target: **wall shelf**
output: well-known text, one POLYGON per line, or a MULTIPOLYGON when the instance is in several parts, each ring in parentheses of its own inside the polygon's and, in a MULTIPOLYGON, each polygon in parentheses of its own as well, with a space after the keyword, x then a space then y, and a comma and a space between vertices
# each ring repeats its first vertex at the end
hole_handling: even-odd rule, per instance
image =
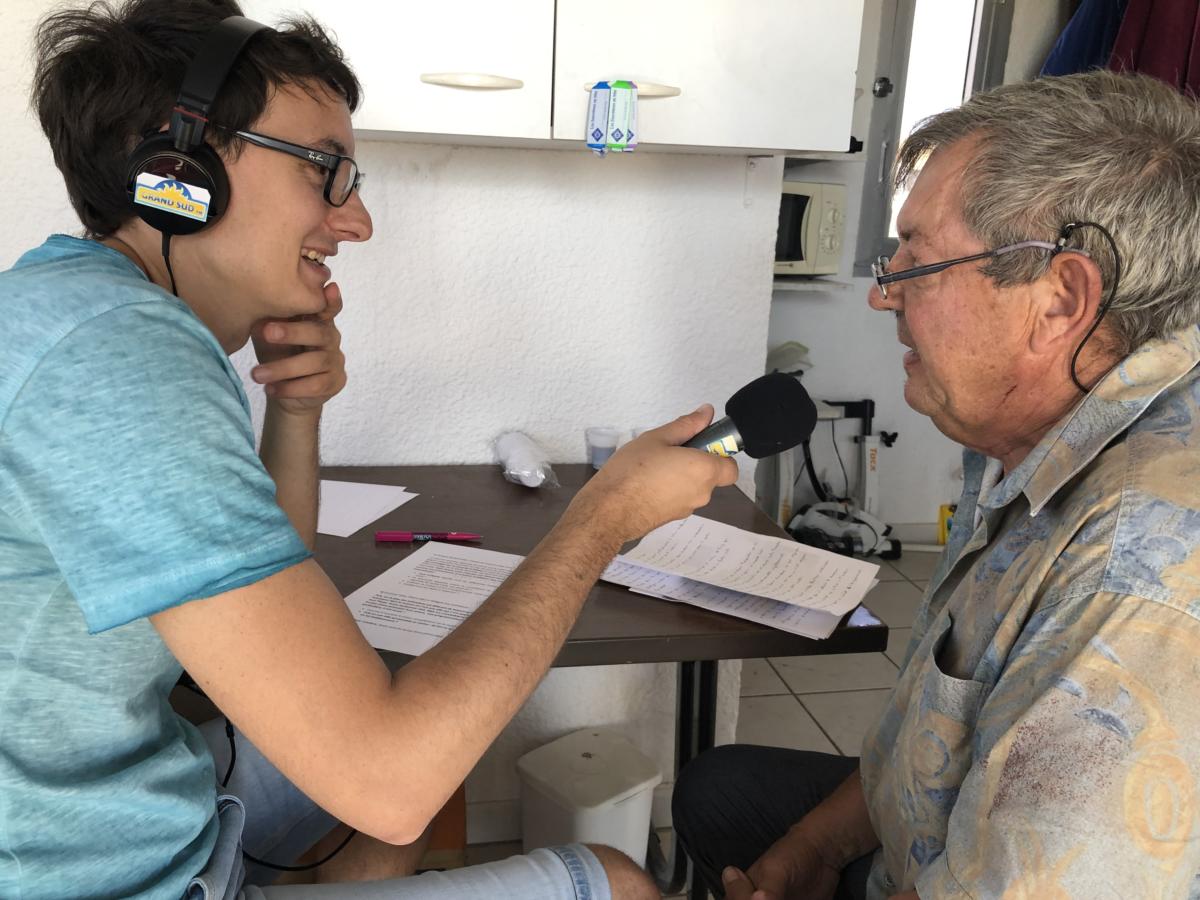
POLYGON ((773 281, 773 291, 784 292, 833 292, 851 290, 855 285, 846 282, 826 280, 819 277, 793 276, 776 276, 773 281))

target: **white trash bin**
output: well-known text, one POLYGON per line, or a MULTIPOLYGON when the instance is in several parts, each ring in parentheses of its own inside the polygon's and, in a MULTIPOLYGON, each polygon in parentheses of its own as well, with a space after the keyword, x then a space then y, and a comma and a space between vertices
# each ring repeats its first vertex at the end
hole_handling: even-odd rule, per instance
POLYGON ((521 780, 523 850, 527 852, 537 848, 577 842, 605 844, 622 851, 640 865, 645 864, 653 790, 663 779, 658 767, 623 736, 614 732, 593 728, 575 732, 527 753, 516 761, 521 780))

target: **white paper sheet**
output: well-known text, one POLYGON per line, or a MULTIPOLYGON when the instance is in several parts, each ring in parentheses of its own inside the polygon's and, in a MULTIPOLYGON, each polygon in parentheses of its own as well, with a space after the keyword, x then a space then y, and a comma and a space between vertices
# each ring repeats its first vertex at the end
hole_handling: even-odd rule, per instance
POLYGON ((446 543, 430 542, 348 596, 346 603, 369 643, 375 648, 417 655, 434 646, 472 613, 508 576, 523 560, 522 556, 446 543))
POLYGON ((841 617, 834 613, 787 604, 767 598, 730 590, 679 576, 660 572, 617 560, 613 562, 603 574, 604 580, 627 586, 634 592, 663 599, 681 602, 766 625, 787 632, 816 639, 826 638, 834 631, 841 617))
POLYGON ((695 515, 663 526, 647 535, 634 550, 617 558, 622 561, 735 591, 815 610, 823 610, 839 617, 859 604, 873 582, 879 566, 784 539, 756 534, 695 515))
POLYGON ((345 538, 418 495, 396 486, 326 480, 321 480, 320 485, 320 500, 317 531, 321 533, 345 538))

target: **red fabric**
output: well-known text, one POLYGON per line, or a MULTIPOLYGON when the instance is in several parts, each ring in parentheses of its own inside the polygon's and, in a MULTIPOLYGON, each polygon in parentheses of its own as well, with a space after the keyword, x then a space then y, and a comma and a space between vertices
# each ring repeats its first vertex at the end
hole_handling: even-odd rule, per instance
POLYGON ((1200 95, 1200 0, 1130 0, 1107 67, 1116 71, 1136 71, 1158 78, 1178 88, 1200 95))

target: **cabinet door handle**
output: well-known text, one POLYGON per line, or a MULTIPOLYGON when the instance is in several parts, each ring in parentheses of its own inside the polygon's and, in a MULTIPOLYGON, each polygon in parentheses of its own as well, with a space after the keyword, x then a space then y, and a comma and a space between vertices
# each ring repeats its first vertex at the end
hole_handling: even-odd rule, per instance
MULTIPOLYGON (((661 98, 679 96, 681 93, 681 89, 677 87, 668 85, 636 81, 639 99, 661 98)), ((593 87, 594 83, 584 84, 584 90, 590 91, 593 87)))
POLYGON ((420 75, 421 82, 434 85, 463 88, 491 90, 507 90, 523 88, 524 84, 522 80, 488 74, 464 72, 449 72, 447 73, 425 73, 420 75))

